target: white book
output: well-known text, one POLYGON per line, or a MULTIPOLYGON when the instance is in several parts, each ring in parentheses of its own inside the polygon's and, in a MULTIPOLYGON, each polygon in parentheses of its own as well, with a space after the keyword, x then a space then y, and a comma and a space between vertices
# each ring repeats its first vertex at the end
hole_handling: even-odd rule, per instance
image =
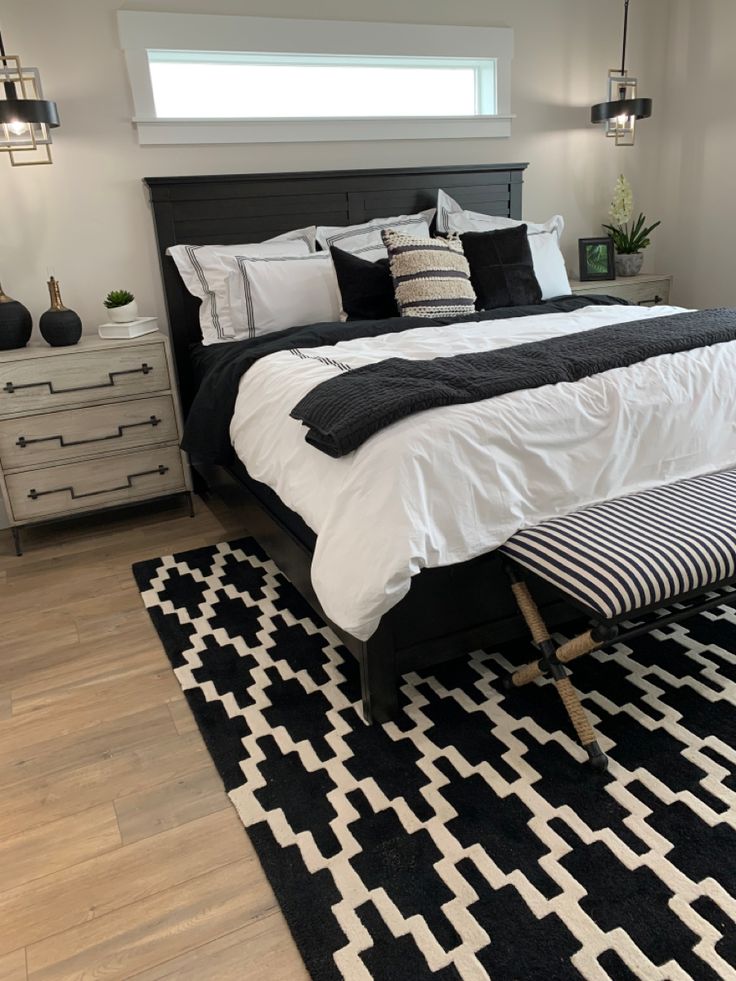
POLYGON ((139 337, 146 334, 158 331, 157 321, 157 317, 142 317, 126 323, 107 323, 103 324, 98 327, 98 333, 101 338, 112 339, 131 339, 139 337))

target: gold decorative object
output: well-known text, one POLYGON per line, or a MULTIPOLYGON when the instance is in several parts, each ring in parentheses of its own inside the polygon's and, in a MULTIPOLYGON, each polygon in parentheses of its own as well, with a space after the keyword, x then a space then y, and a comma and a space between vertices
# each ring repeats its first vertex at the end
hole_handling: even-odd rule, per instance
POLYGON ((48 284, 51 306, 41 317, 39 321, 39 327, 41 335, 46 342, 52 346, 67 346, 77 344, 82 334, 82 323, 77 313, 65 306, 61 298, 59 282, 51 274, 48 284))
POLYGON ((52 274, 47 284, 51 303, 50 310, 61 311, 69 309, 63 304, 61 296, 59 283, 52 274))

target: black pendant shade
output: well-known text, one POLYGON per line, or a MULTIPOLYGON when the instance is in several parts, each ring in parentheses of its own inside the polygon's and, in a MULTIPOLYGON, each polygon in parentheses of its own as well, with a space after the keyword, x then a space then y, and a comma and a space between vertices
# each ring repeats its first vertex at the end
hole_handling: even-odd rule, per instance
POLYGON ((609 71, 608 86, 608 100, 591 106, 591 123, 596 124, 604 123, 606 136, 614 138, 617 146, 629 146, 634 144, 635 126, 636 120, 650 117, 652 113, 652 99, 637 97, 637 79, 626 72, 626 53, 628 24, 629 0, 624 1, 624 13, 623 39, 620 71, 616 69, 609 71))
POLYGON ((57 105, 54 101, 31 99, 13 99, 0 100, 0 124, 12 124, 18 122, 44 124, 52 128, 58 127, 60 123, 57 105))
POLYGON ((598 123, 605 122, 620 116, 630 116, 640 119, 649 118, 652 114, 652 100, 648 98, 635 98, 599 103, 591 107, 591 123, 598 123))

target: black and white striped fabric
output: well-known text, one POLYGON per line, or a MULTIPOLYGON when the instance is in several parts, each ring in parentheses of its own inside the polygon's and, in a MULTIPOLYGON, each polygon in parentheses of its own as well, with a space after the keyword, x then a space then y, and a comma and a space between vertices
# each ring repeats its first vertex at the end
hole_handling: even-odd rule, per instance
POLYGON ((518 532, 502 546, 501 551, 520 565, 553 584, 597 617, 612 619, 728 580, 736 576, 736 470, 730 470, 664 485, 626 497, 597 504, 518 532))

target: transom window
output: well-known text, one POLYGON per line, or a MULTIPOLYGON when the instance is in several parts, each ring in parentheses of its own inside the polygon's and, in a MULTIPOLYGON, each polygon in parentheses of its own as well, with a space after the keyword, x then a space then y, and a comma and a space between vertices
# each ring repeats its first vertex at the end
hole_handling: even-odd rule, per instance
POLYGON ((314 20, 202 14, 178 14, 123 10, 117 13, 120 37, 127 64, 135 110, 133 118, 141 144, 275 143, 279 142, 434 139, 510 136, 510 88, 513 30, 505 28, 314 20))
POLYGON ((282 55, 263 53, 215 53, 153 50, 147 52, 156 114, 160 118, 207 118, 248 119, 477 116, 496 114, 496 60, 364 56, 282 55))

